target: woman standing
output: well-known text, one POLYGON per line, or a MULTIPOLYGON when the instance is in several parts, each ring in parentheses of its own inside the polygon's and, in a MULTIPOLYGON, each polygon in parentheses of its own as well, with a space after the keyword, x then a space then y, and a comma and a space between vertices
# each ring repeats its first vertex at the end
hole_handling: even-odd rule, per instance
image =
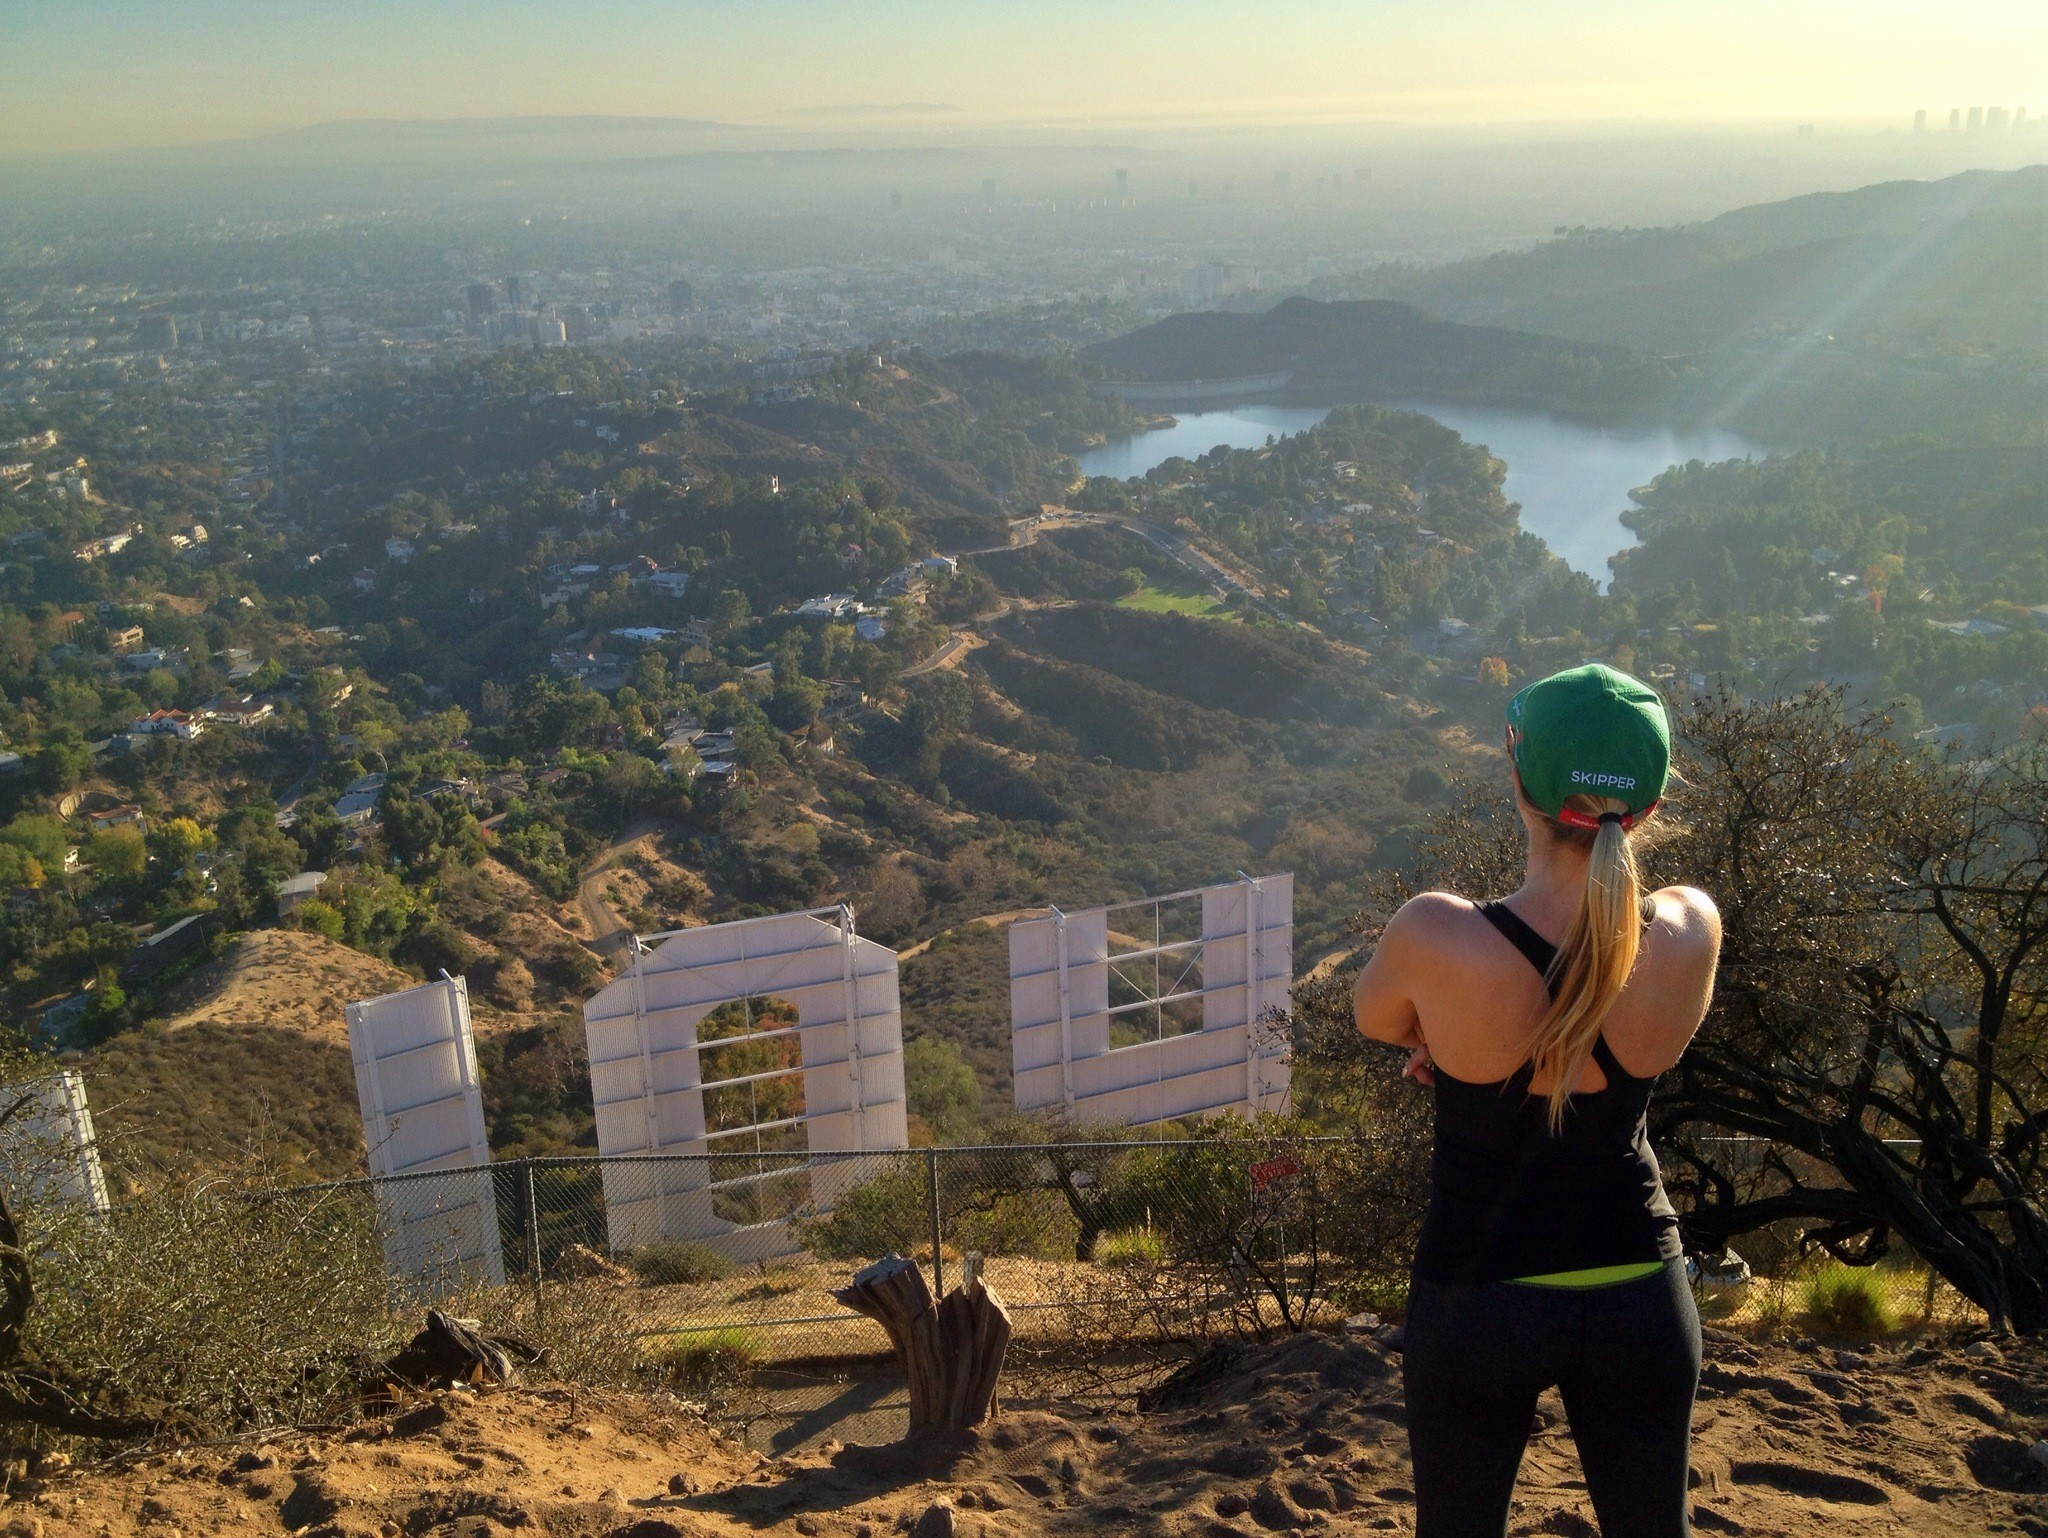
POLYGON ((1368 1037, 1413 1049, 1406 1071, 1435 1089, 1435 1131, 1430 1198, 1418 1245, 1406 1328, 1404 1369, 1418 1507, 1417 1538, 1501 1538, 1539 1393, 1559 1387, 1603 1538, 1678 1538, 1687 1533, 1690 1417, 1700 1366, 1700 1328, 1683 1268, 1678 1228, 1644 1125, 1652 1083, 1680 1058, 1710 1001, 1721 933, 1713 900, 1690 887, 1641 894, 1631 833, 1654 813, 1669 774, 1669 726, 1661 698, 1641 681, 1596 663, 1533 683, 1510 703, 1507 745, 1528 847, 1524 883, 1504 900, 1478 903, 1443 891, 1420 894, 1396 913, 1356 987, 1357 1026, 1368 1037))

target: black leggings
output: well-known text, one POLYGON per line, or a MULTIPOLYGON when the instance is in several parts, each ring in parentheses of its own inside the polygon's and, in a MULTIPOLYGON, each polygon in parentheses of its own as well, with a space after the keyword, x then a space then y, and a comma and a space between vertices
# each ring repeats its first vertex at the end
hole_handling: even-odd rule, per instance
POLYGON ((1447 1285, 1416 1279, 1410 1297, 1404 1344, 1404 1376, 1418 1508, 1416 1538, 1500 1538, 1506 1531, 1512 1489, 1542 1389, 1559 1387, 1603 1538, 1682 1538, 1689 1533, 1688 1474, 1691 1411, 1701 1365, 1701 1326, 1680 1260, 1653 1276, 1593 1289, 1542 1288, 1510 1283, 1447 1285))

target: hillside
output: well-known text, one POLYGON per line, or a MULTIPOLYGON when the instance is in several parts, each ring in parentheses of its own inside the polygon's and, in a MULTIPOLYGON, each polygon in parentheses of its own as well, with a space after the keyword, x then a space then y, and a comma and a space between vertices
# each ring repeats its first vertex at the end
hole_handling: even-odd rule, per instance
POLYGON ((1382 300, 1328 302, 1291 297, 1263 313, 1202 312, 1177 315, 1089 349, 1088 355, 1122 379, 1148 381, 1231 378, 1293 369, 1291 393, 1304 399, 1430 399, 1540 409, 1604 420, 1640 416, 1682 381, 1684 369, 1611 345, 1574 341, 1491 325, 1464 325, 1435 318, 1408 304, 1382 300))
POLYGON ((150 1186, 160 1170, 236 1164, 259 1146, 269 1172, 281 1181, 342 1177, 365 1172, 361 1129, 344 1015, 345 1004, 418 984, 416 979, 372 956, 311 933, 279 929, 250 932, 180 985, 163 1020, 116 1036, 84 1056, 81 1064, 108 1163, 123 1184, 150 1186))
POLYGON ((235 1028, 257 1026, 345 1046, 347 1042, 344 1005, 415 985, 419 981, 380 959, 313 933, 296 930, 256 930, 237 939, 222 958, 195 971, 170 1000, 160 1029, 169 1034, 203 1023, 235 1028))
POLYGON ((1737 209, 1701 224, 1673 229, 1575 232, 1527 251, 1505 253, 1388 281, 1384 292, 1448 319, 1476 325, 1504 326, 1661 353, 1705 351, 1752 333, 1822 329, 1838 337, 1924 347, 1954 345, 2039 351, 2048 346, 2048 166, 2007 173, 1974 172, 1936 182, 1894 182, 1737 209))
MULTIPOLYGON (((242 1166, 260 1153, 262 1178, 275 1184, 367 1174, 345 1018, 346 1004, 419 985, 420 980, 379 959, 311 932, 268 928, 247 933, 175 989, 164 1017, 114 1036, 79 1058, 108 1164, 123 1187, 148 1187, 164 1172, 242 1166)), ((596 959, 548 916, 549 905, 520 878, 488 860, 466 874, 445 902, 451 919, 470 918, 478 885, 512 898, 487 914, 490 932, 469 972, 492 1142, 504 1154, 568 1152, 589 1137, 589 1094, 571 996, 599 975, 596 959)), ((635 867, 620 874, 629 886, 645 886, 635 867)))

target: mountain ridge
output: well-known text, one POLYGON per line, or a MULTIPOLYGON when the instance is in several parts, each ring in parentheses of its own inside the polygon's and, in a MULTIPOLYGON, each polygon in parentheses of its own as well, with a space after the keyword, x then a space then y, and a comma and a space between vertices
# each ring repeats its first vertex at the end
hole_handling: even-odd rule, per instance
POLYGON ((1741 207, 1696 224, 1650 229, 1573 233, 1526 250, 1500 253, 1424 272, 1387 275, 1378 292, 1460 323, 1497 325, 1656 352, 1702 353, 1740 337, 1811 328, 1891 345, 2048 346, 2048 164, 2007 172, 1974 171, 1932 182, 1895 181, 1741 207))
POLYGON ((1684 379, 1687 366, 1609 344, 1583 342, 1497 326, 1477 326, 1439 319, 1408 303, 1387 299, 1322 301, 1296 296, 1258 313, 1208 311, 1179 314, 1088 349, 1087 354, 1117 378, 1134 381, 1225 379, 1293 370, 1289 393, 1305 399, 1432 399, 1537 409, 1601 420, 1620 420, 1651 410, 1684 379))

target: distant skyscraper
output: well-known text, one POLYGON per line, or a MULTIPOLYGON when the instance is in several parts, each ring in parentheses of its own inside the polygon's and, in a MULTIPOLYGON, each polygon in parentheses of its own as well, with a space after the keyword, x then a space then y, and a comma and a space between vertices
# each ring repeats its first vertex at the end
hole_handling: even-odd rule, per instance
POLYGON ((2018 133, 2025 128, 2027 120, 2027 108, 2023 105, 2015 108, 2012 126, 2014 132, 2018 133))
POLYGON ((136 342, 138 347, 145 349, 176 349, 179 340, 177 324, 174 318, 168 315, 144 315, 138 318, 136 329, 136 342))
POLYGON ((520 279, 515 275, 508 275, 504 281, 504 289, 507 306, 518 309, 523 303, 520 279))
POLYGON ((1127 170, 1119 168, 1115 172, 1115 184, 1117 196, 1121 198, 1128 196, 1128 189, 1129 179, 1127 170))
POLYGON ((1923 136, 1927 131, 1927 113, 1925 109, 1917 109, 1914 116, 1914 134, 1923 136))
POLYGON ((496 294, 492 285, 486 282, 472 282, 466 288, 466 298, 469 315, 472 321, 481 321, 497 310, 496 294))
POLYGON ((2008 121, 2007 109, 2001 106, 1993 106, 1986 109, 1985 127, 1988 132, 2001 133, 2007 131, 2008 121))
POLYGON ((1952 108, 1949 115, 1949 132, 1954 133, 1960 131, 1961 125, 1961 108, 1952 108))
POLYGON ((682 315, 694 308, 694 289, 692 283, 687 280, 677 279, 671 281, 668 286, 668 300, 670 313, 674 315, 682 315))
POLYGON ((1975 133, 1981 131, 1983 124, 1983 107, 1972 106, 1968 111, 1966 132, 1975 133))

